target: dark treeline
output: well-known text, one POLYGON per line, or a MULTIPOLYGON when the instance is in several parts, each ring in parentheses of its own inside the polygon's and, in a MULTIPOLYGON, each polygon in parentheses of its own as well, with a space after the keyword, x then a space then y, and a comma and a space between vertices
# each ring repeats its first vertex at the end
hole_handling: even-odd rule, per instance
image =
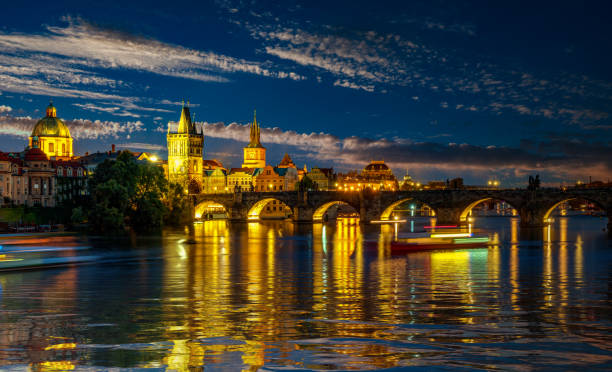
POLYGON ((162 168, 149 162, 138 161, 128 152, 121 152, 115 160, 106 160, 97 166, 93 174, 88 181, 88 197, 66 205, 71 212, 70 220, 74 224, 86 222, 89 230, 97 233, 112 234, 121 233, 131 230, 138 232, 149 232, 158 230, 164 225, 180 225, 189 222, 191 218, 191 210, 189 200, 181 185, 168 183, 162 168))

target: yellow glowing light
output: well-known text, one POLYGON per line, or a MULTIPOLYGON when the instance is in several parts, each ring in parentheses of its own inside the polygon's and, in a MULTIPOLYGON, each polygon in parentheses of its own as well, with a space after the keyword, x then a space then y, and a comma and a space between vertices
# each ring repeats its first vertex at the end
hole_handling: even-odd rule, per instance
POLYGON ((75 369, 75 365, 70 361, 45 361, 38 364, 45 369, 43 370, 53 370, 62 371, 71 370, 75 369))
POLYGON ((75 343, 60 343, 62 344, 57 344, 48 346, 43 350, 58 350, 69 349, 73 349, 77 347, 77 344, 75 343))
POLYGON ((352 186, 351 185, 350 190, 354 190, 354 187, 352 186))
POLYGON ((153 156, 149 158, 151 160, 149 161, 156 162, 158 161, 158 158, 155 156, 153 156))
POLYGON ((469 233, 458 233, 444 234, 440 233, 442 234, 431 234, 431 238, 456 238, 469 237, 472 235, 469 233))

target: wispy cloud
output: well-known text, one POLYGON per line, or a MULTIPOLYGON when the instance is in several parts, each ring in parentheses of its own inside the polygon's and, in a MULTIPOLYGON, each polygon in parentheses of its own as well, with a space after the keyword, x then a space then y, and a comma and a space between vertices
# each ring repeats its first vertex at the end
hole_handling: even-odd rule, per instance
POLYGON ((333 85, 336 86, 344 87, 354 89, 361 89, 369 92, 373 92, 374 90, 374 86, 372 85, 362 85, 351 82, 347 80, 336 80, 333 85))
POLYGON ((77 103, 73 103, 73 105, 87 111, 100 112, 107 113, 116 116, 123 116, 139 118, 142 115, 130 112, 119 107, 100 106, 92 103, 81 104, 77 103))
MULTIPOLYGON (((572 124, 593 124, 610 118, 609 109, 612 105, 612 84, 587 77, 552 71, 535 75, 492 63, 485 56, 460 54, 447 48, 408 40, 397 34, 382 34, 374 31, 360 32, 326 26, 308 25, 308 29, 294 27, 252 25, 243 23, 255 38, 263 42, 265 52, 280 59, 315 69, 319 81, 322 71, 331 74, 333 85, 371 92, 385 92, 387 87, 396 86, 430 90, 440 96, 445 108, 454 107, 458 110, 496 114, 506 112, 559 120, 572 124)), ((423 28, 472 34, 473 30, 468 25, 447 25, 433 21, 426 21, 423 28)))
POLYGON ((117 145, 118 148, 125 149, 137 149, 153 151, 163 151, 167 150, 165 145, 161 145, 146 143, 135 142, 131 142, 129 143, 122 143, 117 145))
MULTIPOLYGON (((118 138, 123 135, 128 135, 134 132, 141 132, 146 130, 143 122, 139 121, 130 121, 124 122, 106 121, 83 119, 73 119, 64 121, 70 131, 72 138, 78 139, 118 138)), ((34 119, 28 116, 22 117, 17 117, 9 115, 0 115, 0 134, 22 137, 29 136, 39 119, 34 119)))
POLYGON ((3 61, 8 67, 3 71, 15 75, 36 75, 36 70, 28 68, 26 63, 33 59, 43 67, 42 73, 48 76, 56 75, 64 82, 71 79, 76 83, 90 83, 100 85, 115 85, 117 82, 83 73, 83 71, 66 67, 69 66, 81 66, 91 69, 129 69, 162 75, 209 82, 225 82, 229 80, 221 73, 245 73, 278 78, 300 79, 296 74, 284 73, 264 67, 263 63, 244 60, 208 51, 201 51, 170 44, 155 40, 106 29, 99 28, 78 19, 66 18, 69 26, 63 27, 47 26, 47 33, 38 35, 10 33, 0 33, 0 51, 4 52, 3 61))
POLYGON ((115 116, 139 118, 146 115, 136 113, 132 111, 151 112, 157 112, 170 113, 174 111, 170 110, 153 107, 147 107, 136 104, 128 100, 125 100, 120 102, 108 102, 109 106, 105 105, 90 103, 73 103, 73 105, 87 111, 108 113, 115 116))

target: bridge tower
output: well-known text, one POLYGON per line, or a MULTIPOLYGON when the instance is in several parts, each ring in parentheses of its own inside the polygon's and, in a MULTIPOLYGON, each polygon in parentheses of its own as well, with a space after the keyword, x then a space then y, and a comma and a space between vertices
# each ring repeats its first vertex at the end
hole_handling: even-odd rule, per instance
POLYGON ((204 136, 202 131, 198 132, 197 128, 191 119, 189 107, 183 105, 180 119, 177 125, 173 123, 168 123, 167 143, 168 153, 168 177, 170 182, 182 184, 189 192, 189 194, 199 194, 202 189, 202 166, 203 162, 202 157, 204 136), (172 127, 176 125, 176 129, 172 127))

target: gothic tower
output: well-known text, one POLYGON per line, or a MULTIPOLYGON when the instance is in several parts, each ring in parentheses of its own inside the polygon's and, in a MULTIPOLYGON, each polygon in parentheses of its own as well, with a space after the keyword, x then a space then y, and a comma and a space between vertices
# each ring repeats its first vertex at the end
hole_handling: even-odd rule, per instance
POLYGON ((242 165, 243 168, 261 168, 265 167, 265 159, 266 149, 261 145, 260 140, 260 128, 257 122, 256 118, 256 114, 254 111, 254 119, 252 124, 251 122, 250 133, 250 141, 248 145, 244 148, 244 162, 242 165))
POLYGON ((200 130, 199 134, 196 127, 192 122, 188 106, 183 106, 180 119, 178 123, 168 123, 167 143, 168 153, 168 176, 170 182, 181 184, 188 190, 189 194, 199 194, 202 190, 202 160, 204 134, 200 130))

